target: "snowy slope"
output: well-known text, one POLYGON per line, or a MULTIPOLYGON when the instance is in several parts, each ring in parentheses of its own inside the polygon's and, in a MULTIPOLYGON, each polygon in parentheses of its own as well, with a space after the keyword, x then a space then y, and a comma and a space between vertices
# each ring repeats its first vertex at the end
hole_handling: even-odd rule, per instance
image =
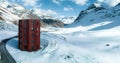
POLYGON ((0 1, 0 5, 1 3, 0 8, 0 14, 1 12, 0 17, 2 18, 6 21, 16 21, 21 18, 19 17, 20 13, 21 13, 25 10, 24 7, 21 6, 17 4, 9 2, 5 0, 4 1, 0 1))
POLYGON ((0 42, 5 39, 10 38, 17 35, 17 32, 13 31, 5 30, 0 30, 0 42))
POLYGON ((12 37, 13 36, 17 35, 18 27, 11 22, 13 22, 18 20, 20 18, 18 16, 14 14, 8 9, 6 8, 10 5, 13 5, 11 4, 5 0, 0 0, 0 43, 1 41, 1 40, 12 37))
POLYGON ((18 31, 18 27, 16 25, 9 23, 4 22, 6 21, 1 21, 0 19, 0 31, 6 31, 4 30, 9 31, 16 31, 17 32, 18 31))
POLYGON ((14 58, 17 62, 18 63, 51 63, 120 63, 120 59, 119 61, 120 55, 119 57, 120 49, 120 41, 119 36, 120 38, 120 32, 119 34, 120 27, 115 27, 117 28, 106 29, 108 30, 94 31, 87 31, 81 32, 83 31, 76 30, 76 32, 73 32, 73 30, 69 30, 69 28, 64 28, 64 30, 62 29, 58 28, 57 33, 56 31, 48 32, 42 32, 41 35, 41 50, 40 50, 33 52, 20 51, 18 48, 18 38, 15 38, 9 41, 6 46, 7 46, 7 48, 10 53, 14 58), (68 30, 70 31, 65 31, 68 30), (60 31, 62 30, 62 32, 60 31))
POLYGON ((1 12, 0 16, 3 20, 8 21, 12 21, 10 22, 17 21, 19 19, 21 19, 16 15, 15 15, 5 8, 4 9, 1 5, 0 7, 0 14, 1 12))
POLYGON ((25 11, 25 8, 22 6, 15 3, 10 2, 6 0, 2 1, 0 1, 1 6, 0 4, 0 6, 4 8, 10 12, 16 15, 21 15, 19 14, 25 11))
POLYGON ((84 26, 90 26, 95 24, 100 24, 100 25, 98 27, 91 29, 92 30, 96 30, 107 29, 112 28, 118 26, 119 26, 120 22, 119 20, 120 14, 120 5, 114 6, 116 7, 107 8, 99 7, 98 5, 94 4, 92 5, 89 7, 87 7, 89 8, 85 10, 80 13, 80 14, 75 21, 75 22, 68 26, 69 27, 84 26), (111 23, 104 25, 104 24, 106 22, 111 22, 111 23), (103 23, 101 22, 103 22, 104 22, 104 23, 103 23), (102 23, 102 24, 101 24, 100 23, 101 23, 102 23))

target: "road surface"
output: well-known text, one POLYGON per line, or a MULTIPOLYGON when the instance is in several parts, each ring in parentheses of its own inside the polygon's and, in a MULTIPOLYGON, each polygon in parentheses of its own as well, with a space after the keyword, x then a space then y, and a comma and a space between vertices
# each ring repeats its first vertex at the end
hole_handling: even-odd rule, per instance
POLYGON ((6 43, 13 38, 15 38, 19 36, 15 36, 10 38, 9 38, 1 41, 0 44, 0 63, 16 63, 16 61, 15 61, 7 50, 6 47, 6 43))

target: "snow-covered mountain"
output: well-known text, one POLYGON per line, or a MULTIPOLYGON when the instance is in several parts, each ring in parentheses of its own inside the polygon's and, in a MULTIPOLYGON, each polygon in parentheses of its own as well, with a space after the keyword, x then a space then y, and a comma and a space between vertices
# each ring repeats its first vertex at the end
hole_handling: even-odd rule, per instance
POLYGON ((74 22, 67 27, 85 26, 93 26, 91 25, 96 26, 92 28, 92 30, 105 29, 112 28, 118 26, 119 26, 120 22, 120 18, 119 20, 120 14, 120 4, 117 5, 113 7, 107 8, 103 7, 99 4, 97 3, 95 3, 93 4, 85 10, 81 11, 79 15, 75 21, 76 22, 74 22))
POLYGON ((0 20, 6 21, 6 23, 9 23, 18 24, 18 20, 21 19, 41 19, 41 26, 45 26, 44 27, 48 26, 52 26, 55 27, 53 26, 57 27, 55 26, 59 27, 63 27, 64 25, 64 23, 49 15, 44 11, 37 8, 35 8, 28 10, 26 9, 22 6, 15 3, 12 3, 5 0, 1 0, 0 3, 1 4, 0 7, 0 20), (49 21, 49 19, 51 23, 46 22, 49 21))
POLYGON ((55 19, 55 18, 47 14, 47 12, 44 12, 46 11, 39 8, 33 8, 29 10, 31 11, 30 12, 40 17, 40 19, 55 19))
POLYGON ((30 12, 40 17, 40 19, 46 19, 59 20, 66 24, 69 24, 73 22, 76 18, 75 16, 66 16, 54 17, 49 15, 47 11, 46 13, 46 11, 39 8, 33 8, 29 10, 31 11, 30 12))
POLYGON ((49 15, 43 10, 37 8, 33 8, 31 9, 30 10, 31 14, 33 14, 37 16, 41 19, 41 26, 44 27, 52 26, 53 27, 63 27, 64 25, 64 23, 58 19, 49 15))
POLYGON ((14 14, 19 15, 26 9, 22 6, 15 3, 7 2, 9 1, 3 1, 0 6, 7 9, 9 11, 14 14))
POLYGON ((6 3, 8 3, 8 2, 2 3, 2 5, 0 5, 0 18, 5 21, 13 22, 16 21, 21 18, 13 13, 12 11, 11 12, 9 8, 5 8, 10 5, 6 5, 6 3), (4 5, 3 5, 4 4, 4 5))
POLYGON ((62 16, 61 15, 60 20, 66 24, 70 24, 73 23, 76 18, 75 16, 70 16, 66 17, 62 16))

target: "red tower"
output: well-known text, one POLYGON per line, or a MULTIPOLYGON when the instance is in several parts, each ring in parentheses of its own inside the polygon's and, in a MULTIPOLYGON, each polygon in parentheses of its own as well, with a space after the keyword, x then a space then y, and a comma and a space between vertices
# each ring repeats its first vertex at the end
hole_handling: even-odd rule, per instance
POLYGON ((40 49, 40 20, 36 19, 22 19, 24 20, 19 20, 19 46, 18 46, 21 50, 26 51, 35 51, 39 49, 40 49))

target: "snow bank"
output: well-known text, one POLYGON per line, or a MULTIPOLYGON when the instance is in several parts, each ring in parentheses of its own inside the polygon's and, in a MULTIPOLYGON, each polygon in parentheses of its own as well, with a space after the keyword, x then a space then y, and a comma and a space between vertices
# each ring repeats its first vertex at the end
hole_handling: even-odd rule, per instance
POLYGON ((11 31, 16 31, 17 32, 18 31, 18 27, 15 25, 11 23, 6 23, 5 21, 1 21, 0 19, 0 32, 1 30, 5 31, 4 30, 9 31, 13 32, 11 31))
POLYGON ((77 31, 73 32, 75 30, 72 30, 70 31, 69 28, 64 28, 64 29, 61 34, 61 31, 59 27, 56 33, 56 31, 46 32, 41 32, 41 49, 37 51, 33 52, 28 52, 19 50, 18 47, 18 39, 16 38, 13 39, 8 42, 6 46, 11 55, 12 55, 17 62, 18 63, 120 63, 120 59, 119 61, 120 55, 119 57, 120 49, 120 35, 119 31, 120 27, 116 27, 114 28, 105 30, 97 31, 84 31, 76 30, 77 31), (72 32, 70 33, 66 33, 69 32, 72 32), (67 31, 65 30, 69 30, 67 31))
POLYGON ((17 35, 17 32, 7 31, 0 31, 0 42, 4 39, 6 39, 17 35))

